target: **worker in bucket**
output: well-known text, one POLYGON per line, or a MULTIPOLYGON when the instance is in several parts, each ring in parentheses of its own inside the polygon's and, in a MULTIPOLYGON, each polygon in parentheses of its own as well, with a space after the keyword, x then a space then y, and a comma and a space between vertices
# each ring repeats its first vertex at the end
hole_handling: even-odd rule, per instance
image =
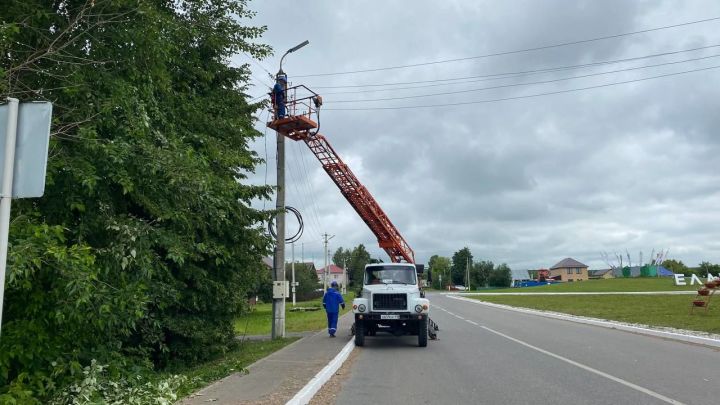
POLYGON ((328 323, 328 332, 330 337, 334 337, 337 330, 337 325, 339 313, 339 309, 341 306, 345 310, 345 304, 342 295, 337 291, 338 285, 337 281, 332 281, 323 298, 323 306, 326 311, 328 323))
POLYGON ((276 83, 272 90, 272 102, 275 107, 276 111, 276 118, 284 118, 286 115, 286 96, 287 76, 279 72, 276 77, 276 83))

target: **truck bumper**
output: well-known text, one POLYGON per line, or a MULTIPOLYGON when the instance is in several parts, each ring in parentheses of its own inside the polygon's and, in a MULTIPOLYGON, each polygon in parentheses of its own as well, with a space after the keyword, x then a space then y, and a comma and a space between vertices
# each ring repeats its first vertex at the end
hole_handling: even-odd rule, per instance
POLYGON ((423 320, 428 318, 428 314, 423 313, 419 314, 415 313, 374 313, 367 313, 363 314, 357 313, 355 315, 355 321, 391 321, 395 320, 404 321, 412 321, 423 320), (399 317, 395 319, 381 319, 381 315, 396 315, 399 317))

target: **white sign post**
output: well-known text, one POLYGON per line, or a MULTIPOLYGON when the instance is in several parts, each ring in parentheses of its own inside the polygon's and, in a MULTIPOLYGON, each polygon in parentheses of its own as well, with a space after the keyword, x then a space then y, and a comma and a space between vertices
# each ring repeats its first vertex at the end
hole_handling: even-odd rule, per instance
POLYGON ((0 334, 2 326, 2 317, 4 298, 4 292, 8 244, 10 212, 11 203, 16 140, 19 103, 17 99, 12 98, 8 98, 7 111, 7 121, 5 135, 3 170, 0 189, 0 334))
POLYGON ((0 106, 0 247, 0 331, 1 333, 9 233, 10 211, 12 198, 41 197, 44 192, 45 176, 47 160, 52 106, 49 102, 33 102, 20 104, 16 98, 7 98, 7 104, 0 106))

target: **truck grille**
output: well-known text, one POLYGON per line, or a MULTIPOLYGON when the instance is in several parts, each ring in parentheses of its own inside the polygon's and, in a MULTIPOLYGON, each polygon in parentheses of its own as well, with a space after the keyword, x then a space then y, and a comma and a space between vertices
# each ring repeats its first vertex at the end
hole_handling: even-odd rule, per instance
POLYGON ((373 309, 378 310, 407 310, 407 301, 406 294, 373 294, 373 309))

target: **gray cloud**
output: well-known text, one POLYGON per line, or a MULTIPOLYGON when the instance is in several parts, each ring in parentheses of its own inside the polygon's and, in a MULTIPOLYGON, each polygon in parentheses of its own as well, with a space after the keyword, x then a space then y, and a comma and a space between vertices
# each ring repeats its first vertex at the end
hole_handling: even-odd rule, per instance
MULTIPOLYGON (((553 96, 451 107, 379 111, 324 111, 321 130, 371 192, 423 261, 433 254, 448 255, 467 245, 477 258, 505 262, 516 268, 546 267, 569 255, 594 267, 602 267, 600 251, 644 251, 647 258, 652 248, 671 248, 671 256, 693 265, 703 260, 720 262, 719 164, 720 130, 720 69, 553 96)), ((720 16, 720 3, 709 1, 575 1, 517 1, 502 2, 430 1, 395 2, 319 1, 301 4, 290 1, 255 1, 249 5, 259 12, 254 23, 269 26, 263 41, 274 46, 277 55, 260 63, 275 72, 282 51, 307 38, 312 44, 286 59, 284 66, 293 83, 322 86, 430 80, 571 65, 720 44, 719 21, 552 49, 461 62, 350 75, 300 78, 296 75, 402 65, 540 46, 632 31, 720 16)), ((330 249, 363 243, 374 255, 385 258, 371 234, 303 145, 289 145, 288 160, 288 203, 302 209, 307 224, 305 253, 322 264, 321 232, 336 234, 330 249)), ((541 85, 522 86, 419 99, 333 105, 332 100, 401 96, 549 79, 709 55, 720 54, 719 48, 625 64, 458 85, 386 92, 327 95, 327 108, 421 105, 495 99, 571 89, 719 65, 720 58, 541 85)), ((274 134, 268 131, 269 183, 274 183, 274 134)), ((262 70, 251 64, 256 78, 254 93, 261 94, 268 83, 262 70)), ((252 147, 265 157, 264 142, 261 138, 252 147)), ((264 183, 264 167, 250 181, 264 183)), ((237 63, 248 63, 246 56, 238 55, 237 63)), ((323 89, 322 93, 339 92, 343 89, 323 89)))

